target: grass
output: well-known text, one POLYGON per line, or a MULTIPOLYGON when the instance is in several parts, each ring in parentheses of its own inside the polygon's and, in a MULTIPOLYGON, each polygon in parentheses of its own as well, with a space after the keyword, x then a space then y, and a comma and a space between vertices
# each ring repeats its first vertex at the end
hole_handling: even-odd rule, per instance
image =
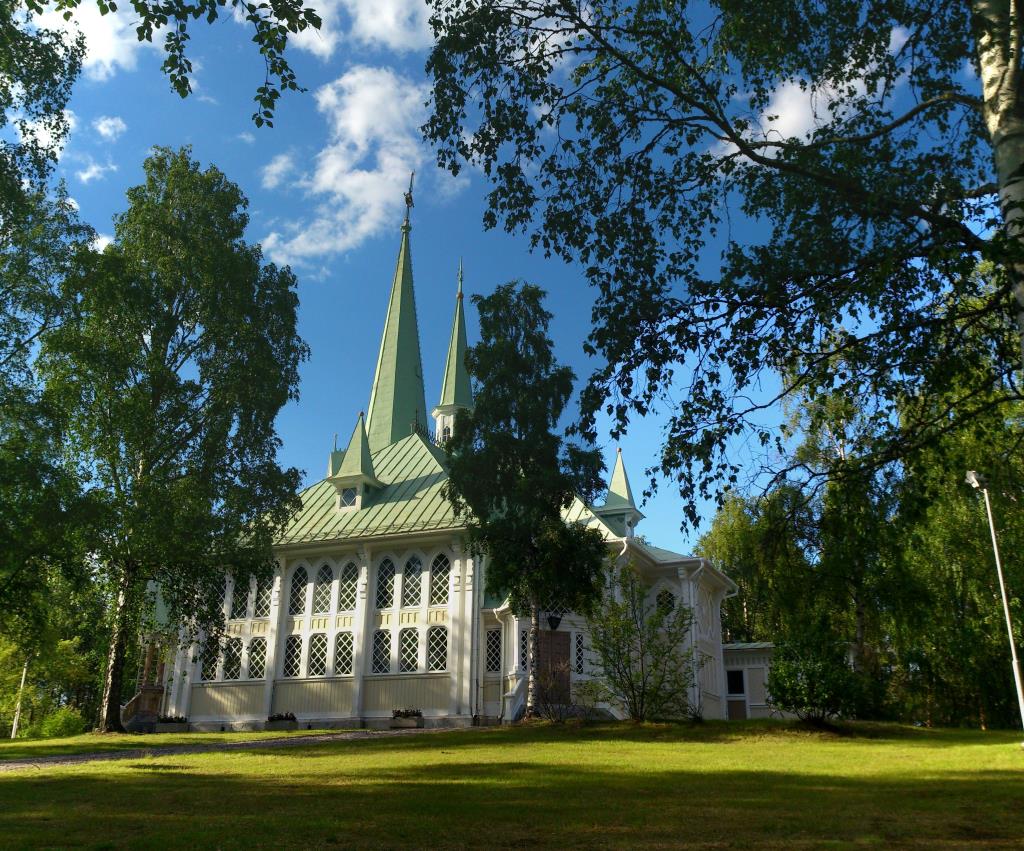
POLYGON ((109 734, 89 733, 77 736, 52 739, 32 739, 0 740, 0 764, 10 760, 31 759, 46 756, 72 756, 80 754, 145 749, 185 745, 202 745, 308 735, 325 732, 341 732, 335 731, 297 730, 272 732, 180 733, 148 734, 109 734))
POLYGON ((214 753, 169 756, 0 773, 0 841, 5 846, 268 848, 399 847, 675 847, 681 844, 794 848, 830 846, 1019 847, 1024 833, 1024 751, 1019 744, 1020 734, 859 726, 841 735, 810 732, 786 723, 710 723, 699 726, 528 727, 348 741, 214 753))

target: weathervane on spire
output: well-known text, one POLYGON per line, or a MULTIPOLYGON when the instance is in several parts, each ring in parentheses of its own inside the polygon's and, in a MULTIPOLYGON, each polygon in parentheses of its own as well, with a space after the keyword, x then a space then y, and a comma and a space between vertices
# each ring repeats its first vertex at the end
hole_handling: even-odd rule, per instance
POLYGON ((413 197, 413 185, 415 173, 413 170, 410 175, 409 190, 404 195, 406 207, 405 225, 409 223, 410 213, 411 208, 414 206, 413 197))
POLYGON ((460 256, 458 275, 457 299, 461 301, 463 297, 462 289, 463 287, 463 261, 460 256))

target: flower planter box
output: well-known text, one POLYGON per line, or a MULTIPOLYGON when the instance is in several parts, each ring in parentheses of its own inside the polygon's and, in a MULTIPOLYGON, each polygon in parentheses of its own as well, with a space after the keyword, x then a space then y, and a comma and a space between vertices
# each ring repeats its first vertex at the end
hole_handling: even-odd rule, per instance
POLYGON ((409 718, 393 718, 390 723, 390 729, 422 728, 424 725, 422 717, 413 717, 409 718))
POLYGON ((156 722, 154 733, 188 733, 190 726, 188 722, 156 722))
POLYGON ((281 720, 279 721, 267 721, 264 729, 268 731, 281 731, 298 730, 298 722, 295 720, 281 720))

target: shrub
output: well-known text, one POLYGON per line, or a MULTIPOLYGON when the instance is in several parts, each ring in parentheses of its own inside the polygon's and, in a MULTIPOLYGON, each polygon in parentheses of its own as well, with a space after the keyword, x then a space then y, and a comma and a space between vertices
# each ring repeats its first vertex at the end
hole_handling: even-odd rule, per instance
POLYGON ((44 738, 53 738, 79 735, 85 731, 87 724, 85 720, 78 711, 70 707, 61 707, 44 718, 39 729, 39 735, 44 738))
POLYGON ((410 718, 422 718, 422 710, 408 708, 406 709, 393 709, 393 718, 397 719, 401 718, 405 719, 410 718))
POLYGON ((767 683, 771 703, 775 708, 796 714, 801 720, 824 727, 831 718, 854 714, 859 699, 859 682, 848 661, 844 645, 813 632, 803 637, 782 642, 775 649, 767 683))
POLYGON ((268 722, 287 721, 297 721, 296 716, 291 712, 286 712, 282 713, 278 713, 268 716, 268 722))

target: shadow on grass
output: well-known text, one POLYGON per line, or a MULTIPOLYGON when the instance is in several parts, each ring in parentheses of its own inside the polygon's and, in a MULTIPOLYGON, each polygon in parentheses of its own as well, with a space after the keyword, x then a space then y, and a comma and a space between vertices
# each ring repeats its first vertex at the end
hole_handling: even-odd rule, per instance
POLYGON ((154 774, 135 764, 136 772, 74 772, 0 777, 0 836, 7 847, 104 843, 120 847, 380 847, 517 847, 525 845, 664 847, 691 843, 733 845, 819 846, 825 842, 924 845, 981 843, 1016 847, 1024 833, 1024 805, 1020 772, 991 770, 935 776, 835 777, 784 772, 658 770, 655 765, 596 767, 537 761, 488 762, 465 758, 427 765, 418 763, 382 769, 362 762, 362 773, 311 773, 308 777, 263 775, 215 772, 202 765, 166 765, 154 774))

